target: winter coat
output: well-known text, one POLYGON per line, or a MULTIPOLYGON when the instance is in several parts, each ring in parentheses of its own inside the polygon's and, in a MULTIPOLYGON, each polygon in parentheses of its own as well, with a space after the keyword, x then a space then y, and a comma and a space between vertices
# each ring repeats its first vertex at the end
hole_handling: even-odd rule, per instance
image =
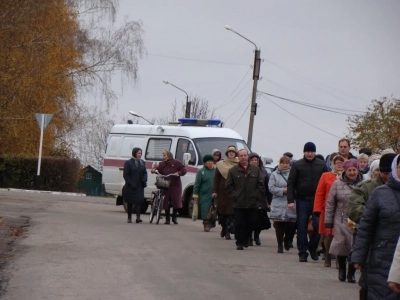
POLYGON ((260 170, 257 166, 249 164, 246 171, 243 169, 240 164, 234 166, 229 170, 226 182, 226 188, 227 192, 233 199, 233 208, 257 208, 260 197, 265 194, 263 178, 260 174, 260 170))
MULTIPOLYGON (((335 233, 329 249, 330 254, 341 256, 348 256, 350 252, 352 243, 352 236, 353 234, 351 229, 348 225, 347 208, 347 203, 353 187, 345 180, 343 172, 342 176, 333 183, 329 193, 326 205, 324 224, 326 228, 334 228, 335 233)), ((359 175, 361 181, 363 175, 359 175)))
POLYGON ((226 184, 226 180, 221 174, 218 169, 219 168, 216 168, 212 190, 212 193, 217 193, 217 213, 223 215, 232 215, 234 214, 233 207, 233 200, 228 194, 226 191, 225 184, 226 184))
POLYGON ((163 161, 155 168, 161 175, 168 175, 178 172, 179 176, 171 176, 169 177, 171 181, 168 189, 163 190, 164 199, 163 206, 164 210, 169 209, 170 205, 174 208, 182 208, 182 186, 180 176, 183 176, 187 173, 185 166, 177 159, 171 159, 167 162, 163 161))
POLYGON ((261 196, 258 203, 258 208, 262 210, 267 210, 268 208, 268 204, 271 204, 272 199, 272 195, 269 190, 269 180, 270 178, 268 172, 264 169, 262 170, 260 170, 260 176, 262 176, 263 177, 264 189, 265 192, 261 196))
POLYGON ((145 162, 142 160, 137 160, 133 158, 126 161, 124 165, 123 177, 125 181, 125 186, 123 190, 123 197, 126 202, 130 204, 134 204, 139 205, 143 203, 145 199, 144 196, 144 189, 147 185, 147 171, 145 166, 145 162))
POLYGON ((371 300, 385 299, 390 300, 400 299, 400 295, 395 293, 389 288, 387 283, 389 271, 392 263, 400 232, 400 182, 398 182, 390 175, 388 183, 377 187, 372 193, 370 198, 367 203, 359 225, 350 258, 350 262, 365 265, 367 262, 369 249, 371 249, 367 273, 368 299, 371 300))
POLYGON ((324 161, 319 159, 315 158, 311 161, 304 158, 297 161, 291 168, 288 180, 288 189, 287 198, 289 203, 294 203, 294 199, 314 200, 315 194, 320 178, 323 173, 327 171, 324 161))
POLYGON ((283 189, 287 187, 287 182, 290 171, 290 169, 286 170, 280 170, 278 169, 272 173, 270 178, 268 187, 273 196, 272 198, 271 207, 270 218, 275 220, 286 221, 296 221, 296 210, 292 210, 288 209, 287 195, 283 193, 283 189))
POLYGON ((399 238, 395 252, 393 260, 389 274, 388 281, 388 282, 392 282, 400 284, 400 240, 399 238))
POLYGON ((360 220, 365 208, 366 203, 375 188, 381 185, 385 184, 379 175, 377 178, 372 180, 370 179, 364 181, 356 185, 353 190, 349 198, 347 209, 347 214, 350 219, 357 224, 359 224, 360 220))
POLYGON ((316 213, 320 213, 319 224, 319 234, 334 234, 333 230, 331 232, 325 228, 324 222, 325 220, 325 211, 329 193, 333 183, 337 180, 337 176, 332 172, 327 172, 322 174, 316 191, 314 203, 314 207, 313 211, 316 213))
POLYGON ((208 212, 210 206, 212 201, 212 187, 214 179, 215 168, 209 169, 207 167, 203 167, 197 172, 196 176, 193 191, 193 195, 198 195, 198 201, 200 210, 201 220, 207 220, 208 212))

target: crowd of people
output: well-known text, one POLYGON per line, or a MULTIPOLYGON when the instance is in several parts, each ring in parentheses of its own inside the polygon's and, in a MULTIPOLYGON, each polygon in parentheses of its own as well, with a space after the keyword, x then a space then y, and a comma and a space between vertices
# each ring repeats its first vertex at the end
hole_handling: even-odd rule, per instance
MULTIPOLYGON (((330 154, 325 158, 317 153, 315 144, 311 142, 305 144, 303 149, 304 157, 296 161, 291 153, 287 152, 280 158, 277 168, 268 176, 260 156, 256 153, 230 146, 226 149, 224 159, 221 150, 215 149, 209 154, 203 156, 203 166, 197 173, 193 190, 194 205, 198 205, 199 218, 203 221, 204 231, 209 232, 215 225, 211 219, 210 210, 215 207, 221 229, 220 236, 229 241, 234 234, 237 250, 242 250, 254 244, 261 245, 260 232, 274 227, 277 241, 277 253, 291 250, 296 234, 299 262, 306 263, 309 256, 315 261, 322 255, 325 267, 330 267, 335 258, 339 280, 356 283, 355 270, 360 270, 360 299, 400 299, 400 156, 390 149, 374 154, 367 148, 360 149, 358 158, 350 152, 350 141, 342 138, 338 143, 338 151, 330 154)), ((153 171, 165 175, 173 174, 169 188, 163 191, 166 216, 165 224, 170 224, 170 207, 174 208, 172 222, 177 224, 177 212, 181 205, 182 185, 179 177, 186 174, 185 166, 178 160, 174 159, 169 151, 165 150, 163 154, 163 161, 153 171)), ((139 205, 144 201, 144 188, 147 184, 147 176, 141 156, 141 149, 134 148, 132 159, 127 161, 124 168, 124 177, 127 185, 128 209, 128 222, 131 222, 132 204, 139 205)), ((140 210, 136 209, 137 216, 136 223, 141 223, 140 210)))

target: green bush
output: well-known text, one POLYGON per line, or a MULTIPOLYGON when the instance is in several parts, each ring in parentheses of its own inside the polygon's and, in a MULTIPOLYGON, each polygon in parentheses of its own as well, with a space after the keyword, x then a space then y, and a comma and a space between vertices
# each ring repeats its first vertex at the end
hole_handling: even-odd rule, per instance
MULTIPOLYGON (((80 160, 62 157, 42 157, 41 164, 41 171, 40 190, 67 192, 76 192, 78 187, 80 164, 80 160)), ((37 172, 38 157, 26 157, 5 155, 0 157, 0 188, 35 189, 35 179, 37 172)))

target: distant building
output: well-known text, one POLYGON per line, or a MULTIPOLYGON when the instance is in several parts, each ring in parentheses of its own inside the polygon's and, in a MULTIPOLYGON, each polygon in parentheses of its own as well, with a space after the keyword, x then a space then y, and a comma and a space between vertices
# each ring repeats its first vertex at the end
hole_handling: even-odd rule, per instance
POLYGON ((102 184, 102 173, 97 170, 91 166, 89 165, 87 166, 81 170, 81 174, 83 175, 81 180, 78 184, 78 188, 80 192, 84 193, 88 196, 105 196, 109 195, 105 193, 104 188, 102 184))

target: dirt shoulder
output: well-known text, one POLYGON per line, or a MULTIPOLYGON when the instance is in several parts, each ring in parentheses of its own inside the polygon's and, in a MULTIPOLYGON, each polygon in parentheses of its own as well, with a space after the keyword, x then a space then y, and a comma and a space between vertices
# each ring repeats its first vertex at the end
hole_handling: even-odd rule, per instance
POLYGON ((7 288, 9 277, 5 271, 5 267, 14 257, 16 255, 18 246, 16 242, 18 239, 24 237, 27 233, 28 228, 30 225, 30 218, 25 216, 17 217, 12 217, 0 216, 0 298, 3 296, 7 288))

